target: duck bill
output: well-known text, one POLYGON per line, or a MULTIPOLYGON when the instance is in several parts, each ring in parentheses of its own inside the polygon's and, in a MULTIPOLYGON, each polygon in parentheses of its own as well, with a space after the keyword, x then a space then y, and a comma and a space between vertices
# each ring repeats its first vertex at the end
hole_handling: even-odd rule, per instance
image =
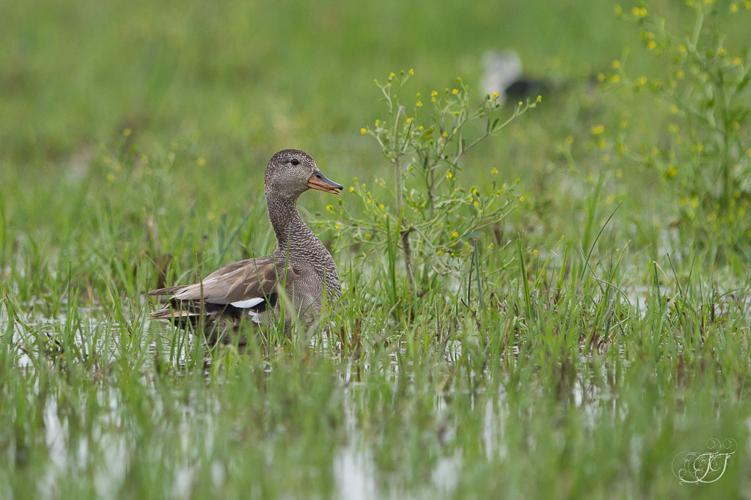
POLYGON ((319 172, 316 172, 310 176, 307 182, 307 186, 311 189, 318 190, 338 195, 343 190, 343 186, 327 178, 319 172))

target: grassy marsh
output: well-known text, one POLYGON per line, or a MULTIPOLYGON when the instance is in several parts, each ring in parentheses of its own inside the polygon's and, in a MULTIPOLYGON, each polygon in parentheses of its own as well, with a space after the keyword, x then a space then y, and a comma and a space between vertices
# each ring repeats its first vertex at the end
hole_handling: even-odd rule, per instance
MULTIPOLYGON (((0 75, 0 298, 0 498, 248 498, 287 497, 734 498, 748 496, 750 484, 751 352, 749 333, 751 239, 739 194, 735 220, 691 214, 693 194, 672 184, 669 155, 656 154, 653 168, 645 156, 691 145, 671 140, 677 112, 626 82, 622 68, 657 79, 665 69, 634 22, 618 20, 608 2, 521 2, 450 4, 398 2, 247 3, 47 1, 4 5, 0 75), (510 46, 519 50, 529 71, 562 83, 535 108, 466 155, 452 185, 462 197, 484 196, 505 182, 509 213, 492 228, 459 243, 445 243, 443 274, 429 270, 439 259, 415 263, 426 271, 416 286, 406 274, 398 235, 368 243, 339 220, 385 221, 372 213, 394 210, 393 173, 374 140, 358 133, 386 112, 373 79, 414 66, 408 96, 453 87, 459 74, 468 82, 472 103, 480 102, 481 55, 485 49, 510 46), (242 354, 230 346, 210 350, 194 336, 146 319, 154 306, 143 293, 158 286, 198 279, 223 263, 272 251, 275 240, 264 211, 262 173, 269 155, 284 146, 308 149, 331 178, 353 188, 338 201, 317 192, 304 195, 299 205, 334 253, 346 292, 323 326, 289 337, 273 331, 258 336, 242 354), (734 452, 723 477, 713 484, 683 485, 673 473, 674 459, 687 451, 704 451, 711 439, 732 440, 734 452)), ((749 15, 745 3, 718 2, 713 17, 729 53, 747 73, 749 15)), ((690 32, 695 18, 681 2, 655 1, 647 6, 681 32, 690 32)), ((747 117, 740 117, 738 143, 750 147, 747 117)), ((748 91, 738 95, 747 110, 748 91)), ((750 168, 741 154, 738 169, 750 168)))

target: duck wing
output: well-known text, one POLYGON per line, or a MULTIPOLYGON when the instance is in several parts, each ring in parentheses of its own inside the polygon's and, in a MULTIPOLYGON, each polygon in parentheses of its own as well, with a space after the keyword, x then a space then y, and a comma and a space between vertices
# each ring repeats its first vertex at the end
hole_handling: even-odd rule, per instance
POLYGON ((151 317, 155 319, 166 319, 199 315, 202 309, 207 313, 218 311, 236 314, 246 311, 260 312, 276 304, 277 287, 299 275, 288 262, 275 256, 252 259, 247 259, 229 264, 213 272, 197 283, 160 289, 149 292, 150 295, 169 296, 170 307, 157 311, 151 317))

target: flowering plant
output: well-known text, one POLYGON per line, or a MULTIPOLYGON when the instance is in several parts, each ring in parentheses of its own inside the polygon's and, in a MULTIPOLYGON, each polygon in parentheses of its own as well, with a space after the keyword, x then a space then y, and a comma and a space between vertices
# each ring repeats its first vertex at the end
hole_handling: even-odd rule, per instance
MULTIPOLYGON (((621 68, 622 80, 636 91, 649 90, 655 95, 659 104, 666 107, 671 117, 665 128, 667 132, 649 154, 635 156, 636 160, 650 168, 657 169, 669 185, 676 198, 679 216, 676 223, 682 234, 692 240, 717 243, 716 234, 729 235, 728 245, 738 245, 740 235, 751 236, 751 224, 747 212, 751 207, 751 144, 749 140, 751 67, 748 63, 747 47, 740 53, 732 53, 718 24, 723 15, 721 4, 711 1, 689 1, 685 2, 694 12, 695 19, 692 30, 686 33, 671 33, 667 20, 647 11, 646 7, 635 7, 628 11, 616 7, 616 14, 634 21, 641 29, 641 39, 646 50, 660 60, 665 73, 651 78, 645 76, 631 77, 621 68)), ((743 10, 751 10, 751 2, 731 2, 727 14, 732 16, 743 10)))
POLYGON ((373 188, 356 180, 350 189, 365 208, 357 218, 344 208, 340 218, 354 242, 380 252, 387 251, 391 280, 396 281, 397 260, 403 265, 409 289, 418 293, 433 284, 435 275, 456 272, 480 258, 480 242, 485 241, 490 248, 502 243, 500 223, 514 206, 514 184, 500 180, 499 169, 491 164, 489 170, 492 181, 484 186, 464 186, 459 181, 466 154, 488 138, 497 134, 515 119, 540 102, 541 98, 528 102, 519 102, 509 112, 503 109, 497 93, 489 94, 479 103, 473 106, 467 85, 459 77, 454 88, 430 91, 425 97, 419 91, 410 105, 405 104, 403 95, 414 70, 390 74, 385 82, 375 81, 387 105, 385 118, 376 119, 371 127, 362 127, 360 134, 375 138, 388 163, 392 183, 376 176, 373 188))

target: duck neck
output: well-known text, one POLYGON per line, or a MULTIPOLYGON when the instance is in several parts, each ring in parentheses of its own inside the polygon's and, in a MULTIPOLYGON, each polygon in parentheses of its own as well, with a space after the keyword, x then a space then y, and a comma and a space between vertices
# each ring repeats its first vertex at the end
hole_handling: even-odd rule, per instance
POLYGON ((317 254, 321 254, 330 258, 329 252, 306 224, 300 215, 296 207, 296 197, 287 197, 266 193, 269 217, 277 238, 280 251, 292 257, 313 257, 317 254))
POLYGON ((326 283, 328 295, 332 298, 339 297, 340 289, 335 263, 331 255, 327 249, 304 222, 296 207, 296 197, 285 197, 277 194, 273 194, 266 191, 266 196, 269 216, 278 241, 278 252, 293 261, 304 262, 314 269, 321 281, 326 283))
POLYGON ((300 243, 298 235, 303 235, 309 238, 315 238, 315 236, 302 219, 296 207, 296 197, 284 197, 267 193, 266 194, 268 209, 268 214, 278 242, 279 248, 282 252, 294 254, 300 243))

